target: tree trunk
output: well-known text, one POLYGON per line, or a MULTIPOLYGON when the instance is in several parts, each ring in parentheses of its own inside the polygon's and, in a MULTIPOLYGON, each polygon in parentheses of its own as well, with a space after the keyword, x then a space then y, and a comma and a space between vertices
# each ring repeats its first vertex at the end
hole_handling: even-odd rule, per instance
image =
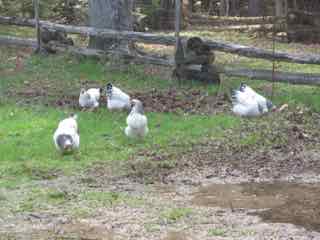
POLYGON ((293 0, 293 8, 294 10, 298 10, 298 7, 297 0, 293 0))
POLYGON ((260 16, 261 14, 261 9, 260 0, 249 0, 249 16, 260 16))
POLYGON ((277 17, 282 17, 287 15, 288 5, 288 4, 287 0, 275 0, 275 8, 276 6, 275 12, 277 17))
MULTIPOLYGON (((129 31, 132 30, 132 14, 133 0, 89 0, 89 22, 90 26, 97 28, 106 28, 116 30, 125 30, 129 31)), ((105 50, 110 48, 115 43, 119 46, 127 45, 128 42, 124 41, 120 42, 115 39, 109 39, 93 36, 90 37, 89 47, 91 48, 105 50)))
POLYGON ((202 0, 201 3, 201 10, 204 12, 208 12, 210 4, 210 1, 208 0, 202 0))
POLYGON ((225 16, 226 14, 226 4, 225 0, 221 0, 220 5, 220 9, 219 10, 220 16, 225 16))
POLYGON ((188 10, 190 14, 191 15, 194 11, 194 0, 188 0, 188 10))
POLYGON ((229 16, 230 14, 230 2, 231 1, 227 0, 225 1, 226 11, 225 13, 227 13, 224 15, 229 16))
POLYGON ((239 0, 235 0, 231 1, 230 11, 230 15, 233 16, 240 16, 240 4, 239 0))
POLYGON ((238 10, 233 9, 235 8, 234 7, 237 3, 239 1, 235 0, 221 0, 220 4, 220 8, 219 13, 220 11, 220 16, 228 16, 233 15, 233 12, 238 10))
POLYGON ((288 12, 288 0, 283 0, 284 8, 283 16, 286 16, 288 12))

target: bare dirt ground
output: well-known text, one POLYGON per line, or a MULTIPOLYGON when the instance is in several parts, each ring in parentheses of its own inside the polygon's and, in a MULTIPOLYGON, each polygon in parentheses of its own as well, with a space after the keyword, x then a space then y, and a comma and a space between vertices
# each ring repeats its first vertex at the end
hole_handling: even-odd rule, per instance
MULTIPOLYGON (((46 182, 36 183, 43 188, 52 187, 66 190, 72 198, 66 206, 56 206, 46 210, 37 210, 16 214, 2 215, 0 229, 2 239, 200 239, 300 239, 320 239, 319 226, 319 185, 280 184, 215 184, 207 186, 194 186, 179 184, 159 184, 146 185, 134 182, 127 178, 111 178, 107 176, 92 177, 90 184, 83 182, 88 179, 88 175, 74 178, 60 178, 46 182), (98 191, 110 191, 125 194, 130 198, 138 198, 140 203, 130 203, 124 200, 110 206, 99 206, 88 216, 77 216, 69 213, 67 208, 84 207, 84 203, 77 198, 80 193, 93 190, 98 191)), ((26 191, 31 186, 25 186, 26 191)))

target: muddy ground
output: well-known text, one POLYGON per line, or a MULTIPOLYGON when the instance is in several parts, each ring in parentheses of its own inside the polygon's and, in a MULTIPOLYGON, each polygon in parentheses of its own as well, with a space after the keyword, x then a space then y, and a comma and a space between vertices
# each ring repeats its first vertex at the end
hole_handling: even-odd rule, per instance
MULTIPOLYGON (((124 175, 113 175, 112 167, 100 163, 78 175, 68 177, 57 174, 54 179, 46 179, 23 185, 16 189, 4 190, 0 195, 0 239, 158 239, 165 240, 211 239, 238 240, 257 239, 288 239, 297 240, 320 239, 320 148, 319 114, 313 112, 309 109, 288 107, 285 111, 271 114, 253 123, 247 119, 241 119, 241 128, 227 130, 221 139, 205 139, 183 151, 173 153, 146 149, 133 156, 129 163, 118 167, 123 168, 124 175), (30 207, 25 207, 25 200, 32 190, 38 188, 57 192, 61 202, 53 204, 49 201, 30 207), (111 193, 106 202, 84 197, 89 192, 100 193, 111 193), (26 209, 22 211, 16 208, 22 204, 26 209)), ((199 91, 179 91, 175 90, 161 91, 154 90, 149 92, 130 93, 145 102, 147 111, 212 114, 228 111, 230 104, 224 99, 208 97, 199 91)), ((30 90, 12 90, 8 93, 20 97, 20 103, 26 104, 33 103, 45 98, 49 105, 77 108, 77 96, 61 97, 58 101, 50 99, 51 93, 43 87, 30 90)))

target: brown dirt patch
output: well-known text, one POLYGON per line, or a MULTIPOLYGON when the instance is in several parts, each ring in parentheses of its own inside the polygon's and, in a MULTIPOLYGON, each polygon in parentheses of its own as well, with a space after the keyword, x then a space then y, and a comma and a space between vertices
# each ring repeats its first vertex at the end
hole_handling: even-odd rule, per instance
POLYGON ((207 114, 211 114, 219 112, 224 112, 228 107, 228 103, 223 99, 218 97, 205 95, 207 94, 198 90, 180 90, 173 89, 164 91, 154 90, 147 92, 137 92, 131 94, 132 98, 136 98, 141 100, 144 103, 146 112, 167 112, 180 113, 207 114))
MULTIPOLYGON (((132 98, 137 98, 143 102, 146 112, 164 112, 198 114, 213 114, 228 111, 229 107, 228 101, 222 97, 210 96, 199 90, 185 90, 181 89, 159 90, 154 89, 146 92, 133 92, 129 93, 132 98)), ((26 87, 20 90, 10 89, 7 95, 18 97, 20 103, 29 104, 41 103, 47 106, 60 107, 65 107, 79 110, 78 99, 78 94, 73 94, 65 95, 63 89, 53 88, 50 85, 46 86, 32 86, 28 83, 26 83, 26 87)), ((106 97, 102 97, 100 102, 101 106, 106 106, 106 97)), ((97 87, 99 84, 92 84, 87 87, 97 87)))
POLYGON ((211 140, 205 140, 201 143, 192 146, 186 151, 179 152, 143 150, 136 154, 131 162, 132 174, 138 181, 154 179, 162 181, 166 183, 178 181, 182 179, 189 179, 192 183, 197 175, 202 175, 203 179, 218 178, 222 179, 231 178, 244 178, 258 181, 265 180, 278 180, 287 176, 292 176, 307 173, 320 174, 320 157, 319 159, 320 133, 318 127, 318 116, 309 112, 296 111, 276 113, 266 117, 260 121, 250 121, 250 119, 238 119, 243 122, 239 128, 227 130, 222 138, 211 140))

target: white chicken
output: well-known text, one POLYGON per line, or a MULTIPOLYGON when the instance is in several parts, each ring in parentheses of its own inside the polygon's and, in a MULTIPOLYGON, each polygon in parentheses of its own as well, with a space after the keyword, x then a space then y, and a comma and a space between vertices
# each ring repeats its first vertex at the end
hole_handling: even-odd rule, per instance
POLYGON ((149 131, 148 126, 148 122, 147 118, 144 114, 144 111, 142 102, 136 99, 133 99, 132 102, 133 106, 131 111, 126 120, 127 126, 125 129, 125 133, 128 137, 137 138, 142 138, 147 135, 149 131))
POLYGON ((80 143, 80 139, 77 121, 77 115, 72 114, 67 118, 59 122, 59 123, 58 127, 54 133, 53 138, 56 149, 62 153, 62 154, 67 153, 69 153, 79 148, 80 143))
POLYGON ((243 83, 241 83, 240 87, 240 91, 244 92, 247 95, 253 97, 262 108, 263 113, 267 113, 269 111, 274 109, 275 108, 272 102, 256 92, 250 87, 243 83))
POLYGON ((103 88, 91 88, 87 90, 86 91, 83 87, 80 92, 79 100, 79 104, 81 108, 87 108, 94 109, 98 107, 99 107, 99 101, 103 90, 101 89, 103 88))
POLYGON ((274 109, 272 102, 268 100, 264 97, 257 93, 251 88, 243 83, 241 83, 239 90, 234 90, 232 94, 232 100, 233 106, 232 110, 236 115, 241 116, 253 117, 254 116, 259 116, 268 112, 269 111, 274 109))
POLYGON ((117 110, 130 109, 130 96, 122 91, 122 90, 114 86, 110 83, 108 83, 106 87, 107 103, 107 108, 110 110, 117 110))

